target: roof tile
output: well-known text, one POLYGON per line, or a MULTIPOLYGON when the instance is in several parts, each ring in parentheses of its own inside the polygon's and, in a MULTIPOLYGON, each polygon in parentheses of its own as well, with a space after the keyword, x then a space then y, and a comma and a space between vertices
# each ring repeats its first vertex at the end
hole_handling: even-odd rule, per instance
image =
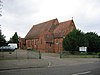
POLYGON ((57 37, 62 37, 66 35, 74 28, 76 28, 74 23, 73 20, 69 20, 64 22, 59 23, 59 26, 55 29, 53 33, 54 33, 54 37, 56 38, 57 37), (72 27, 73 27, 73 28, 72 29, 72 27))
POLYGON ((39 38, 40 35, 45 32, 50 31, 48 32, 52 31, 50 32, 54 31, 55 28, 53 27, 57 27, 55 26, 59 24, 59 23, 57 19, 53 19, 53 20, 48 21, 35 25, 33 25, 33 26, 30 30, 25 37, 25 39, 39 38))

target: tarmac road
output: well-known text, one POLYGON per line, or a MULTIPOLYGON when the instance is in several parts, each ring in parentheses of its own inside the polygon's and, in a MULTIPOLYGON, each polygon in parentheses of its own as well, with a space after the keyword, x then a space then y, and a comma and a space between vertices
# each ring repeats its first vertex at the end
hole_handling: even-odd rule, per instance
POLYGON ((99 72, 100 68, 100 65, 99 67, 100 63, 100 62, 94 62, 96 63, 91 63, 78 65, 66 66, 60 66, 52 67, 38 68, 31 68, 21 69, 7 70, 0 71, 0 75, 100 75, 100 70, 99 72))
MULTIPOLYGON (((51 53, 47 54, 45 53, 43 54, 42 55, 42 59, 25 59, 21 60, 23 59, 5 60, 0 60, 0 75, 57 75, 55 74, 60 75, 100 75, 100 59, 98 58, 70 58, 60 59, 58 54, 49 54, 51 53)), ((22 52, 23 54, 23 51, 22 52)))

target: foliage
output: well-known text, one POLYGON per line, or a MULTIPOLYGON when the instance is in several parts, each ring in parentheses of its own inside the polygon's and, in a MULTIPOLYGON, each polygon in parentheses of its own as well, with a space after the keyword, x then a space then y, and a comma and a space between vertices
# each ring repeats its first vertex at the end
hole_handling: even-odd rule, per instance
POLYGON ((96 33, 92 32, 89 32, 85 34, 86 38, 88 41, 88 47, 87 48, 88 52, 99 52, 100 48, 100 38, 96 33))
POLYGON ((0 29, 0 46, 2 46, 6 44, 6 42, 5 37, 2 33, 0 29))
POLYGON ((12 37, 11 39, 10 37, 9 43, 17 43, 18 45, 19 41, 18 39, 19 39, 16 31, 15 33, 12 37))
POLYGON ((76 52, 74 51, 79 51, 79 47, 84 46, 88 47, 87 48, 87 51, 90 52, 100 52, 100 36, 99 36, 95 33, 94 32, 90 32, 86 33, 86 34, 82 32, 79 30, 74 29, 74 30, 67 35, 66 36, 63 40, 63 46, 64 50, 69 51, 76 52))
POLYGON ((96 53, 99 55, 100 55, 100 52, 96 53))
POLYGON ((63 48, 67 51, 73 51, 71 52, 76 51, 78 51, 80 46, 87 46, 88 45, 87 41, 88 42, 84 35, 84 33, 79 30, 74 29, 74 30, 67 35, 63 40, 63 48))

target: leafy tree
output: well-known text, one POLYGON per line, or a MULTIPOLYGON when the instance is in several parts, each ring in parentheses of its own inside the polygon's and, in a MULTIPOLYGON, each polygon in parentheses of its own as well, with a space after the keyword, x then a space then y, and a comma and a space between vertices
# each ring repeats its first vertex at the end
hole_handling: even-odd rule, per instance
POLYGON ((100 35, 99 37, 96 33, 92 32, 89 32, 85 34, 85 36, 89 43, 88 45, 88 49, 87 47, 88 52, 100 52, 100 35))
POLYGON ((5 37, 2 33, 0 29, 0 46, 6 45, 6 42, 5 37))
POLYGON ((82 46, 87 46, 88 44, 88 42, 84 35, 84 33, 79 30, 75 29, 67 35, 66 36, 63 40, 63 46, 64 50, 69 51, 73 51, 71 52, 78 51, 79 51, 79 47, 82 46))
POLYGON ((63 40, 63 46, 64 50, 69 51, 73 51, 71 52, 78 51, 79 51, 79 47, 84 46, 88 47, 87 48, 87 51, 90 52, 100 52, 100 36, 97 35, 97 34, 93 32, 89 32, 85 34, 79 30, 74 29, 74 30, 67 35, 63 40))
POLYGON ((10 37, 9 43, 17 43, 18 45, 19 41, 19 40, 17 32, 15 32, 15 33, 12 37, 11 39, 10 37))

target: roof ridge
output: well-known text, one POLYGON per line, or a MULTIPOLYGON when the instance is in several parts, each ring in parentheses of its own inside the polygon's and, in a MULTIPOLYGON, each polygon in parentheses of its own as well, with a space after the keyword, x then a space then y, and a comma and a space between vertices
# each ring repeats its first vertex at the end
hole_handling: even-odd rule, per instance
POLYGON ((37 38, 40 34, 46 32, 44 31, 49 31, 50 29, 52 30, 51 31, 54 29, 51 29, 52 27, 52 26, 55 22, 57 19, 58 18, 54 19, 40 23, 32 26, 32 27, 29 31, 25 37, 25 38, 32 37, 30 38, 37 36, 37 38), (38 30, 39 29, 41 30, 38 30), (33 33, 33 31, 34 31, 34 32, 33 33), (32 36, 32 34, 33 34, 33 35, 32 36))
POLYGON ((54 28, 53 31, 51 32, 53 32, 55 28, 53 27, 57 25, 54 25, 55 21, 56 23, 56 19, 59 25, 59 22, 57 18, 55 19, 54 19, 50 28, 49 29, 50 32, 52 29, 53 28, 54 28))
POLYGON ((48 22, 56 20, 59 20, 56 18, 54 19, 53 19, 46 21, 39 23, 38 23, 33 26, 35 26, 48 22))
POLYGON ((73 20, 69 20, 61 22, 59 24, 67 22, 71 22, 72 21, 73 23, 73 20))

